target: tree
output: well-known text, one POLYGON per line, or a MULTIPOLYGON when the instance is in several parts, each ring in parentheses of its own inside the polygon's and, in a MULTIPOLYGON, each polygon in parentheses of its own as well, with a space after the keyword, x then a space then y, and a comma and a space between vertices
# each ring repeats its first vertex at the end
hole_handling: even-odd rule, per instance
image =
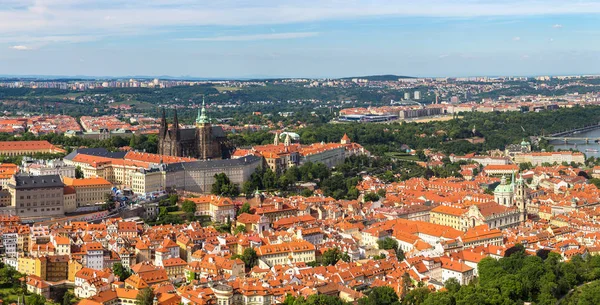
POLYGON ((396 258, 397 256, 398 261, 403 261, 405 258, 405 254, 403 249, 399 246, 397 249, 396 254, 396 258))
POLYGON ((37 294, 32 294, 31 296, 27 297, 27 304, 30 305, 42 305, 46 304, 46 299, 44 296, 37 294))
POLYGON ((247 202, 243 204, 242 205, 238 213, 239 214, 247 213, 248 214, 252 214, 251 211, 251 207, 249 203, 247 202))
POLYGON ((252 268, 258 264, 258 257, 256 251, 252 248, 248 248, 244 250, 242 255, 241 258, 247 268, 252 268))
POLYGON ((69 290, 67 290, 63 296, 63 298, 62 305, 71 305, 73 304, 73 300, 75 297, 74 293, 69 290))
POLYGON ((300 195, 304 197, 311 197, 313 195, 313 191, 307 188, 301 191, 300 195))
POLYGON ((196 205, 193 201, 189 200, 185 200, 182 204, 182 211, 193 214, 196 212, 196 205))
POLYGON ((402 305, 419 305, 423 304, 425 300, 428 296, 430 294, 430 290, 429 289, 425 287, 420 287, 422 288, 417 288, 410 291, 406 293, 402 300, 402 305))
POLYGON ((370 202, 378 201, 379 199, 379 195, 377 193, 371 192, 366 194, 365 194, 363 198, 365 202, 367 202, 372 201, 370 202))
POLYGON ((359 305, 400 305, 399 298, 395 291, 391 287, 387 286, 382 286, 373 288, 366 298, 359 299, 359 305))
POLYGON ((83 171, 80 166, 77 166, 75 169, 75 178, 80 179, 80 178, 84 178, 84 174, 83 171))
POLYGON ((458 292, 461 286, 457 279, 453 277, 450 278, 444 282, 444 286, 449 292, 454 293, 458 292))
POLYGON ((215 181, 212 186, 211 190, 211 194, 231 197, 237 197, 239 194, 239 187, 230 181, 229 177, 224 173, 220 173, 214 175, 215 181))
POLYGON ((112 269, 114 274, 118 276, 120 281, 125 281, 131 274, 129 270, 127 270, 120 262, 114 264, 112 269))
POLYGON ((394 249, 396 252, 398 248, 398 242, 395 240, 389 237, 387 237, 382 240, 378 240, 377 242, 379 249, 388 250, 394 249))
POLYGON ((152 288, 148 287, 138 292, 136 299, 138 305, 153 305, 154 295, 152 288))
POLYGON ((341 252, 340 249, 336 248, 332 248, 325 251, 322 258, 323 265, 334 265, 340 260, 344 260, 342 261, 348 262, 350 259, 349 255, 346 253, 341 252))
POLYGON ((171 206, 176 205, 179 199, 178 195, 177 194, 173 194, 168 197, 168 201, 171 206))
POLYGON ((438 292, 436 293, 430 293, 425 300, 424 299, 423 305, 453 305, 455 304, 455 300, 453 296, 453 295, 448 292, 438 292))
POLYGON ((234 233, 236 235, 240 233, 242 233, 246 232, 246 228, 245 225, 238 225, 234 230, 233 234, 234 233))
POLYGON ((593 282, 583 286, 580 290, 580 294, 576 298, 577 302, 572 304, 583 305, 594 305, 600 303, 600 282, 593 282))

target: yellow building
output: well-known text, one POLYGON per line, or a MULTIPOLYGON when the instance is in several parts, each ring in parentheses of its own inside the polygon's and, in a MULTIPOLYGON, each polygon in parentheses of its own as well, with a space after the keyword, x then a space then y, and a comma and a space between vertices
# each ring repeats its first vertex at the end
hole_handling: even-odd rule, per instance
POLYGON ((17 271, 24 274, 30 275, 34 275, 42 279, 42 280, 46 280, 47 261, 47 257, 19 257, 18 260, 17 271))
POLYGON ((257 252, 258 257, 272 266, 279 264, 284 264, 300 262, 310 262, 315 261, 316 257, 315 250, 315 246, 307 241, 302 240, 300 241, 286 242, 279 244, 265 245, 258 247, 257 252))
POLYGON ((463 216, 467 213, 467 210, 462 208, 449 206, 438 206, 430 211, 430 222, 436 224, 447 226, 451 227, 457 230, 464 231, 468 228, 463 216))
POLYGON ((179 278, 183 278, 185 270, 186 265, 187 267, 187 262, 182 259, 178 257, 176 258, 169 258, 162 261, 163 268, 164 268, 167 274, 167 275, 170 279, 179 278))
POLYGON ((196 216, 204 215, 211 216, 211 220, 215 222, 225 223, 229 220, 235 219, 235 210, 234 205, 231 199, 227 197, 223 197, 214 195, 206 195, 201 197, 191 198, 184 198, 183 201, 189 200, 196 204, 196 216))
POLYGON ((131 188, 134 193, 139 194, 145 194, 163 190, 165 189, 164 182, 164 172, 162 172, 156 168, 148 170, 149 169, 140 169, 136 172, 132 174, 132 183, 131 188))
POLYGON ((79 261, 72 259, 68 261, 68 275, 67 277, 68 281, 73 282, 75 281, 75 274, 82 269, 83 269, 83 266, 79 261))
POLYGON ((70 186, 74 188, 76 192, 76 201, 77 207, 95 205, 93 204, 103 203, 106 201, 106 197, 111 194, 112 183, 103 178, 98 177, 92 178, 86 178, 76 179, 67 177, 63 177, 63 181, 66 186, 70 186))

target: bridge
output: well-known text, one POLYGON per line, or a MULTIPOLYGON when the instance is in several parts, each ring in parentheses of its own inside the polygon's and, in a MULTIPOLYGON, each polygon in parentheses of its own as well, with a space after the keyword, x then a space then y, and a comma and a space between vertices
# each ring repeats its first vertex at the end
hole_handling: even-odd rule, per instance
POLYGON ((548 139, 558 137, 564 137, 570 135, 593 130, 600 128, 600 123, 596 124, 590 125, 580 128, 570 130, 566 130, 561 132, 555 133, 547 137, 543 136, 541 137, 548 139))
POLYGON ((600 142, 600 138, 594 138, 574 137, 557 137, 553 136, 555 137, 543 137, 544 139, 551 140, 560 140, 564 142, 565 144, 569 144, 569 141, 573 142, 577 141, 584 142, 587 144, 589 144, 591 142, 599 143, 600 142))

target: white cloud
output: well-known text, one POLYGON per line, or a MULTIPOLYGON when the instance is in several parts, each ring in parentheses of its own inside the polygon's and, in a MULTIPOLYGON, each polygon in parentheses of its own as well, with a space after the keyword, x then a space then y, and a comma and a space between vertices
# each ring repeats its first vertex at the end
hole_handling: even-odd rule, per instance
POLYGON ((11 46, 10 48, 15 50, 24 51, 30 50, 33 49, 29 47, 24 45, 13 45, 15 46, 11 46))
POLYGON ((317 36, 319 34, 316 32, 292 32, 288 33, 280 33, 262 34, 248 35, 226 36, 207 37, 193 38, 183 38, 178 40, 191 41, 244 41, 267 40, 294 39, 297 38, 304 38, 317 36))
POLYGON ((561 24, 554 24, 552 27, 556 29, 559 29, 563 27, 563 25, 561 24))
POLYGON ((521 39, 521 37, 517 36, 515 37, 513 37, 513 41, 520 41, 521 39))
POLYGON ((440 58, 445 58, 449 56, 448 54, 443 54, 438 56, 440 58))
POLYGON ((355 0, 351 1, 329 0, 257 0, 253 1, 243 0, 202 1, 186 0, 117 0, 113 1, 93 0, 0 0, 0 37, 15 36, 40 36, 121 35, 125 32, 129 35, 136 35, 181 27, 206 26, 236 26, 289 24, 308 23, 327 20, 344 20, 360 18, 393 16, 398 17, 482 17, 575 14, 600 14, 600 2, 592 0, 569 1, 559 0, 514 0, 492 1, 456 0, 406 0, 400 1, 378 0, 355 0))

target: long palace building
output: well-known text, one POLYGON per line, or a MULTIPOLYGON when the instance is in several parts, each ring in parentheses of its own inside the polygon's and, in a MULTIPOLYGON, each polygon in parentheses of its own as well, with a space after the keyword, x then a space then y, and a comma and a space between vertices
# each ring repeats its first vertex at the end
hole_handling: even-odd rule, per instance
POLYGON ((69 165, 79 166, 82 170, 85 178, 100 177, 106 179, 114 185, 130 187, 134 193, 145 194, 163 190, 177 190, 204 193, 210 192, 215 174, 224 173, 229 177, 232 182, 240 185, 247 181, 255 170, 263 164, 260 157, 252 156, 236 159, 214 160, 199 160, 191 158, 168 156, 130 151, 126 152, 110 152, 102 148, 87 148, 76 150, 65 157, 64 162, 69 165))

